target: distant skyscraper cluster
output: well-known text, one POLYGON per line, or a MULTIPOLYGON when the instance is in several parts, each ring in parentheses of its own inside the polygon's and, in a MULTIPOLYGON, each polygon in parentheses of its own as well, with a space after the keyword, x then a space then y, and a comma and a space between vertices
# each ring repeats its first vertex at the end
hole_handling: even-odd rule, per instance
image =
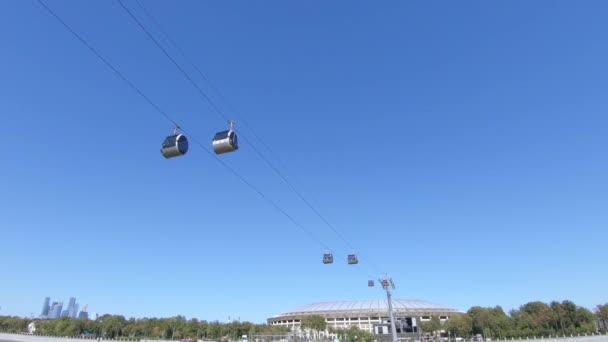
POLYGON ((88 319, 87 305, 84 305, 83 310, 79 312, 79 305, 76 301, 76 298, 72 297, 70 298, 68 303, 68 307, 64 310, 63 305, 63 301, 55 301, 51 303, 50 297, 46 297, 44 301, 42 310, 41 314, 41 318, 53 319, 57 319, 61 317, 79 318, 83 318, 88 319))

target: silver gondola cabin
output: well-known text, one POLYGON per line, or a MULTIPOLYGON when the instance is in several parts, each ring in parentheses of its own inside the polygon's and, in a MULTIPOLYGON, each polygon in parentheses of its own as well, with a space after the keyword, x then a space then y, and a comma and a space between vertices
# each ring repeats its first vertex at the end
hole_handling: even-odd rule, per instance
POLYGON ((215 153, 217 154, 221 154, 236 151, 238 148, 238 141, 236 132, 234 130, 234 120, 230 120, 230 129, 216 133, 212 141, 212 145, 215 153))
POLYGON ((325 264, 329 264, 333 263, 333 254, 329 253, 325 253, 323 256, 323 263, 325 264))
POLYGON ((176 132, 179 127, 175 127, 173 135, 166 137, 162 144, 161 151, 162 154, 166 159, 184 155, 188 150, 188 140, 184 134, 176 134, 176 132))

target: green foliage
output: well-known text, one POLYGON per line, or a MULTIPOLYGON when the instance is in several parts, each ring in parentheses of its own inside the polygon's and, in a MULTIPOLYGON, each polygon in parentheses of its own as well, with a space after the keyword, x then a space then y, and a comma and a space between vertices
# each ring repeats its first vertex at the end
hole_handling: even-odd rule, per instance
POLYGON ((2 317, 0 315, 0 331, 4 331, 14 333, 18 333, 23 332, 27 330, 28 321, 22 319, 18 317, 10 317, 6 316, 2 317))
POLYGON ((440 319, 436 316, 432 316, 430 320, 430 321, 421 322, 420 327, 423 333, 426 334, 433 335, 437 333, 442 330, 442 324, 440 319))
POLYGON ((513 323, 510 317, 506 315, 502 307, 498 306, 491 308, 485 308, 476 306, 471 308, 467 313, 472 322, 472 334, 481 334, 488 338, 502 338, 507 336, 507 334, 512 328, 513 323))
POLYGON ((597 318, 602 321, 603 324, 602 331, 605 332, 607 331, 608 323, 608 303, 604 304, 601 304, 596 306, 595 311, 594 309, 597 318))
POLYGON ((374 338, 373 334, 362 330, 354 326, 349 327, 351 328, 345 329, 335 329, 331 328, 330 331, 331 333, 335 333, 340 341, 345 342, 345 341, 350 342, 373 342, 374 338))
MULTIPOLYGON (((119 339, 173 339, 178 340, 183 338, 219 340, 223 338, 238 339, 243 335, 247 335, 253 332, 275 333, 282 332, 288 332, 289 328, 281 326, 272 326, 264 324, 255 324, 248 322, 234 322, 226 324, 217 322, 200 321, 196 319, 186 320, 184 316, 179 316, 161 319, 157 318, 126 319, 122 316, 116 315, 104 315, 96 320, 78 319, 73 319, 66 317, 54 320, 34 320, 36 327, 35 335, 62 336, 73 337, 87 335, 91 337, 99 337, 119 339)), ((0 317, 0 331, 16 333, 22 333, 27 331, 27 325, 33 320, 16 317, 0 317)))
POLYGON ((541 302, 530 302, 523 305, 517 310, 510 311, 510 326, 503 336, 508 338, 512 337, 516 338, 521 337, 568 335, 595 331, 594 327, 593 314, 588 310, 578 306, 570 301, 566 300, 560 303, 555 300, 549 304, 541 302))
POLYGON ((327 325, 326 321, 323 316, 317 315, 304 316, 301 320, 301 328, 304 330, 312 330, 316 337, 320 331, 326 331, 327 325))
POLYGON ((325 331, 327 326, 326 321, 324 317, 319 315, 312 315, 304 317, 301 321, 301 325, 302 329, 310 329, 317 332, 321 331, 325 331))
POLYGON ((471 335, 473 327, 472 319, 469 315, 465 314, 456 314, 451 316, 450 316, 445 326, 445 330, 449 332, 451 336, 458 337, 467 337, 471 335))

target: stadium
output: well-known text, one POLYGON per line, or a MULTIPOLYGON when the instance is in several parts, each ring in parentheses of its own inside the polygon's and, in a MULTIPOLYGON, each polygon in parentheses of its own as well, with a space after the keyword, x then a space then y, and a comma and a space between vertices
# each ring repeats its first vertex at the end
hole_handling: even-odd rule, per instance
MULTIPOLYGON (((362 330, 370 332, 376 335, 389 334, 388 305, 387 300, 377 300, 337 301, 316 303, 305 305, 283 313, 268 319, 268 324, 288 327, 293 331, 300 331, 300 321, 306 316, 319 315, 325 318, 328 327, 339 329, 347 329, 352 326, 357 327, 362 330)), ((443 321, 448 320, 451 315, 462 312, 458 310, 442 305, 420 300, 393 299, 392 304, 398 333, 414 333, 418 332, 419 323, 430 320, 432 316, 438 316, 443 321)))

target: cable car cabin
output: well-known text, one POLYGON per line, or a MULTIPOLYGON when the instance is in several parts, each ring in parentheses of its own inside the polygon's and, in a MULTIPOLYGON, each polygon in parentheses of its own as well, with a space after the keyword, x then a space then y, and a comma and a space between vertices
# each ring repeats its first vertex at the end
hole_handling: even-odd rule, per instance
POLYGON ((374 281, 375 280, 368 280, 368 285, 369 287, 373 287, 375 286, 374 281))
POLYGON ((188 141, 185 135, 181 134, 176 134, 169 136, 163 141, 162 145, 161 152, 165 158, 171 158, 183 155, 188 151, 188 141))
POLYGON ((330 253, 325 253, 323 257, 323 263, 325 264, 329 264, 333 263, 333 255, 330 253))
POLYGON ((236 133, 231 126, 231 129, 224 131, 216 133, 213 139, 212 143, 215 154, 221 154, 236 151, 238 148, 238 141, 236 133))
POLYGON ((381 279, 381 283, 384 288, 386 288, 390 286, 389 281, 387 279, 383 279, 382 281, 381 279))
POLYGON ((349 254, 348 257, 348 264, 358 264, 358 260, 356 254, 349 254))

